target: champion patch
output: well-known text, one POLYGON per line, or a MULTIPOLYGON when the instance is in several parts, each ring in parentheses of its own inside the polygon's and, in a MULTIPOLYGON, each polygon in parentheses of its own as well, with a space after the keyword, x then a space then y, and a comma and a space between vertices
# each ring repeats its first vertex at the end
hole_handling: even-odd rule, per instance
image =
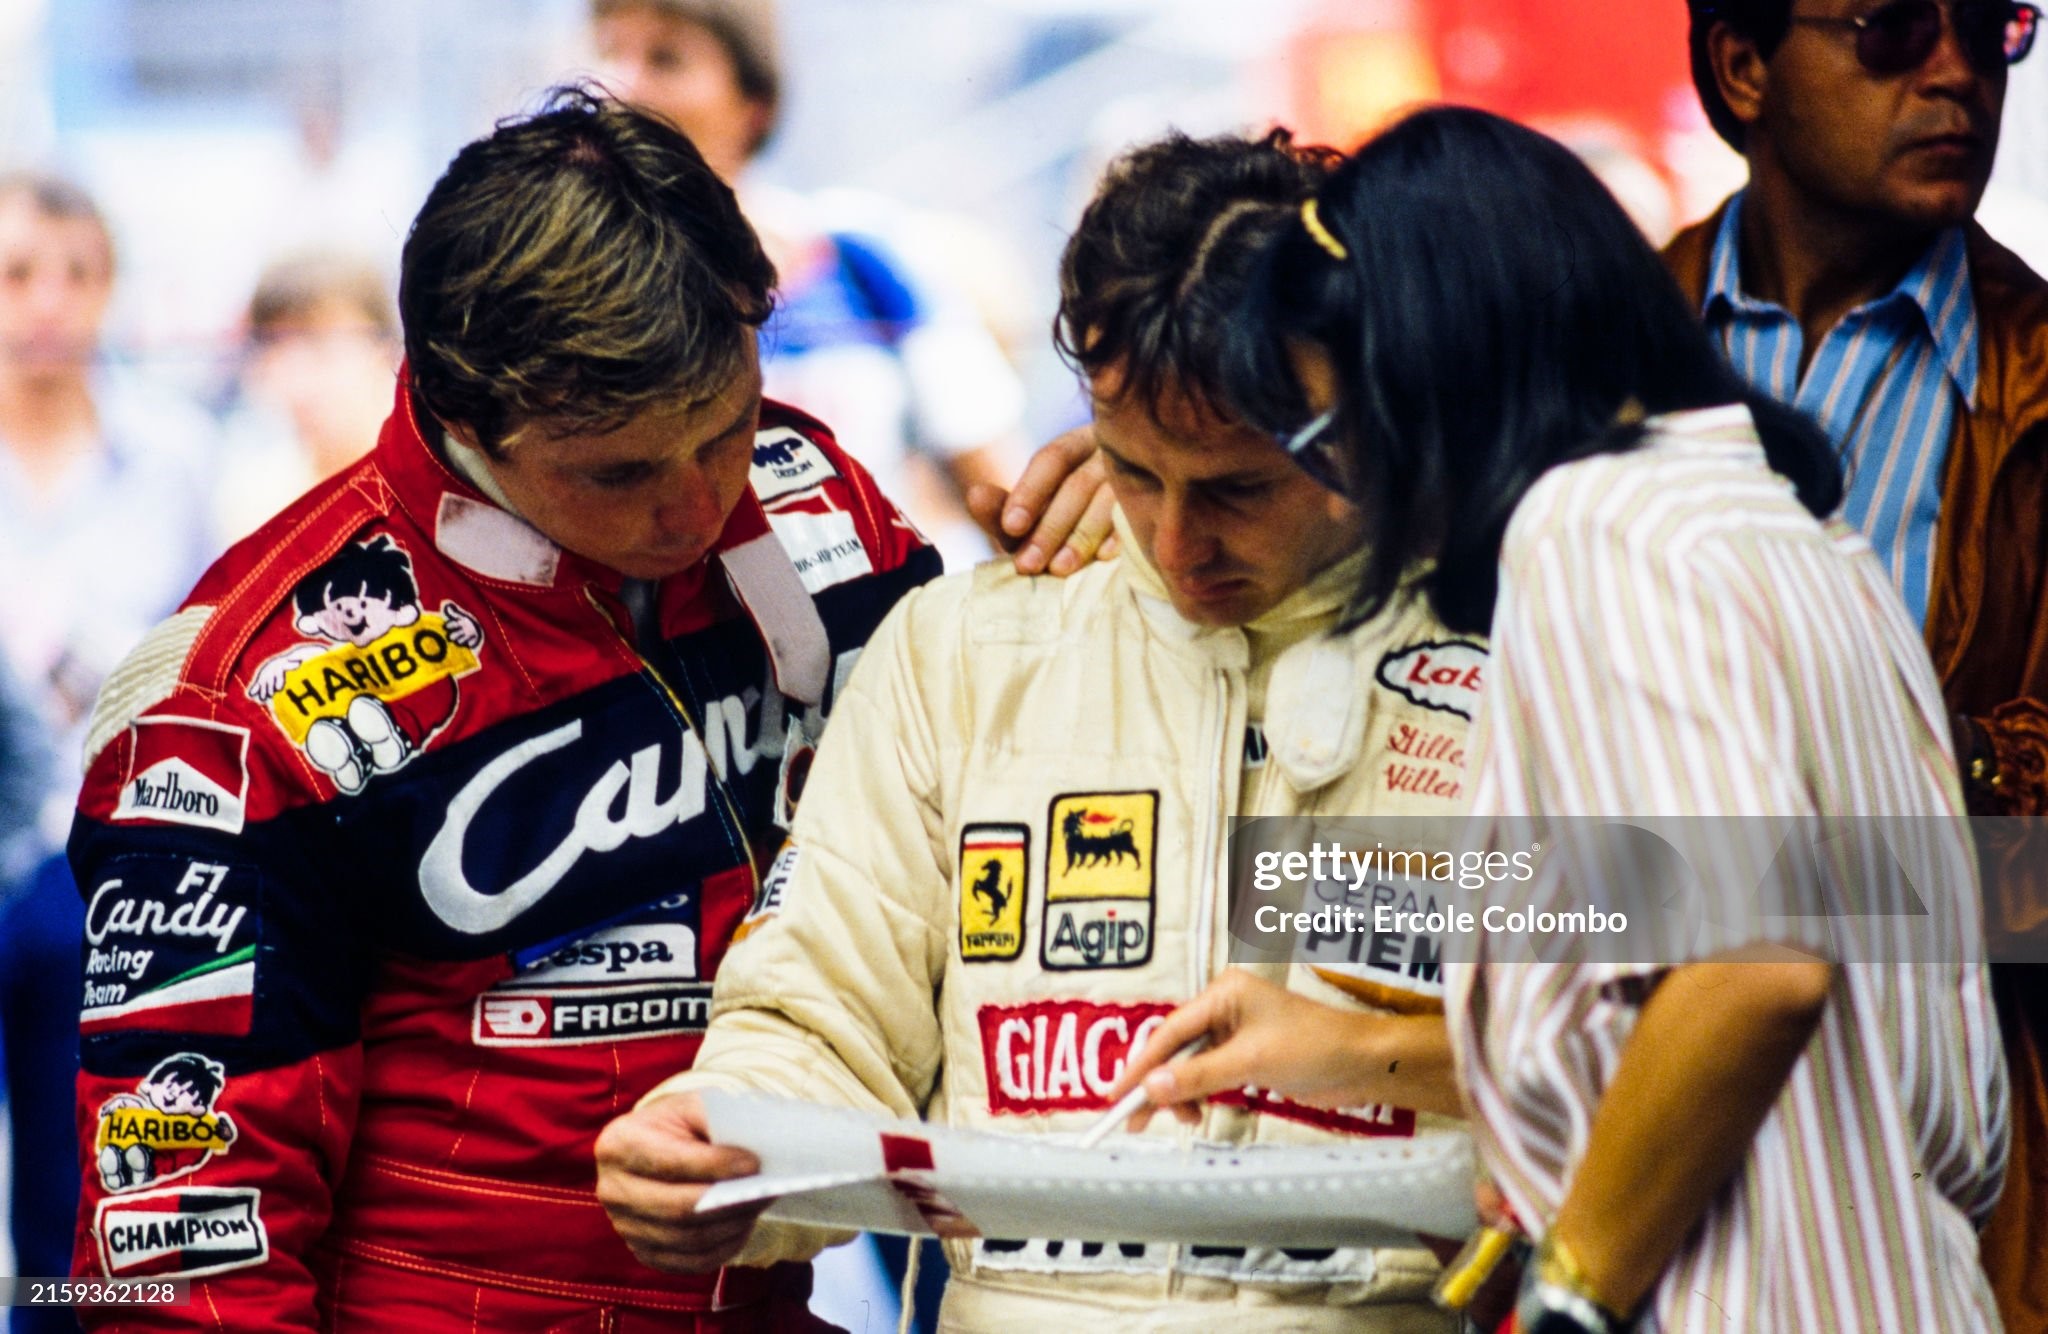
POLYGON ((1482 673, 1489 657, 1486 647, 1468 640, 1420 643, 1384 656, 1375 672, 1378 682, 1420 706, 1472 720, 1476 712, 1483 684, 1482 673))
POLYGON ((261 1190, 250 1188, 193 1188, 112 1197, 99 1203, 93 1228, 106 1277, 195 1277, 262 1264, 269 1258, 268 1238, 260 1213, 261 1190))
POLYGON ((146 820, 200 827, 232 834, 242 831, 246 814, 248 729, 210 721, 178 717, 143 717, 129 724, 130 745, 128 774, 110 818, 117 821, 146 820))
POLYGON ((1157 792, 1066 794, 1055 798, 1050 806, 1044 918, 1040 957, 1043 967, 1054 970, 1140 967, 1151 959, 1154 910, 1157 792))
POLYGON ((961 959, 970 962, 1003 961, 1019 958, 1023 948, 1029 860, 1029 828, 1023 824, 967 824, 961 831, 958 869, 960 941, 961 959))
POLYGON ((763 504, 813 490, 839 475, 823 451, 797 431, 785 427, 758 433, 754 442, 750 478, 755 495, 763 504))

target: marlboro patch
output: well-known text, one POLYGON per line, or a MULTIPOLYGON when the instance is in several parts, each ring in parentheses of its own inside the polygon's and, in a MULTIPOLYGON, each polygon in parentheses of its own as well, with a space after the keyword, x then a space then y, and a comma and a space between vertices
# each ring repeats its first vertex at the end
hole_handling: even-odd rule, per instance
POLYGON ((129 771, 110 819, 121 821, 145 820, 193 826, 233 834, 243 829, 248 782, 246 761, 250 734, 246 728, 197 719, 171 716, 138 718, 130 724, 129 771))

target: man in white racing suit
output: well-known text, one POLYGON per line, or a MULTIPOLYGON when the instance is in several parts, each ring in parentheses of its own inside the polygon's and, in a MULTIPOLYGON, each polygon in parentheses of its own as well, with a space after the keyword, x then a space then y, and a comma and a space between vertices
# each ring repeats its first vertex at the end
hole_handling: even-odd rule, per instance
MULTIPOLYGON (((1299 219, 1328 162, 1275 134, 1262 140, 1168 138, 1113 166, 1062 260, 1061 347, 1088 378, 1125 556, 1064 581, 1022 579, 1004 563, 936 582, 905 600, 873 637, 813 770, 793 837, 718 977, 713 1021, 698 1060, 610 1127, 599 1142, 600 1196, 625 1240, 650 1265, 687 1271, 805 1256, 824 1236, 731 1213, 690 1215, 704 1182, 753 1170, 750 1156, 708 1143, 697 1092, 712 1088, 763 1092, 1009 1132, 1074 1132, 1102 1111, 1121 1066, 1163 1016, 1228 966, 1228 816, 1459 815, 1465 732, 1479 692, 1485 645, 1448 634, 1415 599, 1340 631, 1358 569, 1359 517, 1300 472, 1272 438, 1232 419, 1217 392, 1227 322, 1261 239, 1299 219)), ((1047 1239, 949 1241, 944 1330, 1080 1328, 1411 1331, 1454 1328, 1426 1299, 1438 1265, 1427 1251, 1103 1244, 1047 1239)), ((1212 1102, 1192 1133, 1158 1117, 1146 1133, 1225 1142, 1313 1143, 1334 1138, 1463 1134, 1448 1086, 1408 1106, 1310 1108, 1254 1089, 1212 1102)), ((1263 964, 1263 975, 1323 1000, 1407 1015, 1439 1011, 1438 940, 1363 932, 1321 966, 1263 964)))

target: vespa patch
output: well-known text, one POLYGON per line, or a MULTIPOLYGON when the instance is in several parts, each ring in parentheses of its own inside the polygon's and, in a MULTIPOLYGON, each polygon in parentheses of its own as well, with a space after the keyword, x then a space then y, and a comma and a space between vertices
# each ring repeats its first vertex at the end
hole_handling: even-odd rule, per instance
POLYGON ((227 1153, 238 1135, 233 1120, 213 1108, 226 1083, 223 1065, 198 1053, 182 1052, 160 1061, 130 1093, 117 1094, 100 1105, 93 1148, 102 1187, 112 1194, 139 1190, 197 1170, 216 1153, 227 1153))
POLYGON ((299 582, 290 595, 295 627, 307 639, 267 659, 257 670, 246 693, 268 707, 276 723, 345 796, 360 792, 373 777, 405 766, 450 722, 459 699, 458 679, 477 670, 484 637, 479 619, 448 599, 437 613, 424 610, 409 554, 386 534, 347 547, 299 582))
POLYGON ((1020 957, 1024 944, 1030 831, 1022 824, 980 823, 965 825, 961 832, 957 878, 960 894, 959 913, 961 958, 968 962, 1008 961, 1020 957))
POLYGON ((1060 795, 1050 805, 1044 917, 1040 960, 1050 971, 1140 967, 1151 959, 1154 910, 1157 791, 1060 795))

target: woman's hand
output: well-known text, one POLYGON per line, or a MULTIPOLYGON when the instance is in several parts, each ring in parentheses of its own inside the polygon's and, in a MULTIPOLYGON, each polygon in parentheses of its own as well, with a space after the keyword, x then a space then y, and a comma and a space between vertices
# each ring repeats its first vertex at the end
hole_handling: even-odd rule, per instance
POLYGON ((1153 1108, 1167 1108, 1186 1124, 1199 1121, 1201 1100, 1213 1094, 1254 1085, 1315 1106, 1337 1107, 1383 1103, 1462 1115, 1452 1074, 1447 1032, 1440 1016, 1399 1016, 1330 1007, 1235 968, 1222 974, 1201 994, 1169 1015, 1128 1063, 1108 1096, 1115 1100, 1142 1080, 1152 1105, 1132 1116, 1133 1133, 1148 1125, 1153 1108), (1190 1041, 1207 1036, 1208 1048, 1179 1062, 1169 1059, 1190 1041))

